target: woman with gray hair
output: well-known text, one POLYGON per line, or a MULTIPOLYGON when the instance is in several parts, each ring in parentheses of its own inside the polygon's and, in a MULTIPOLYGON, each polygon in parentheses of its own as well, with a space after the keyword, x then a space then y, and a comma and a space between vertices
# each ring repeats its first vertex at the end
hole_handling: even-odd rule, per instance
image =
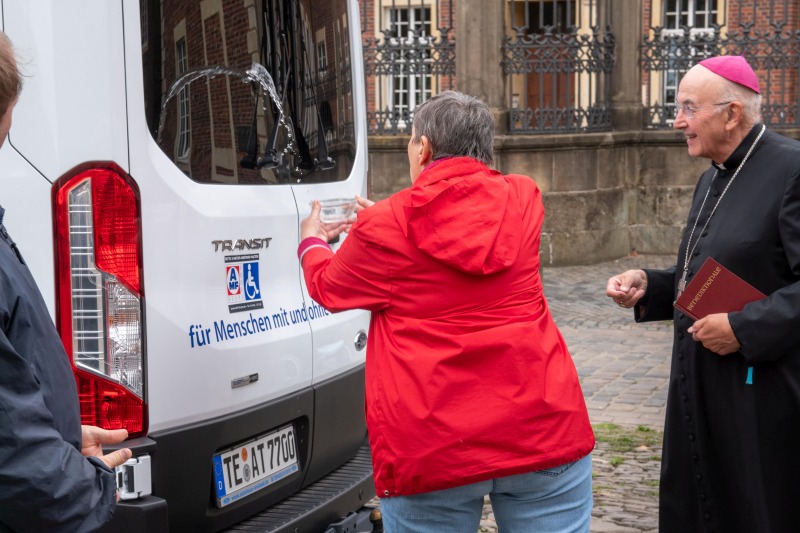
POLYGON ((590 453, 595 442, 575 367, 545 302, 539 271, 539 242, 544 213, 540 192, 533 180, 523 175, 503 175, 489 167, 493 160, 494 118, 484 103, 472 97, 448 90, 416 107, 408 153, 412 186, 376 204, 360 198, 361 209, 352 227, 323 225, 319 219, 319 203, 315 201, 310 216, 302 222, 299 255, 310 296, 330 311, 360 308, 372 311, 366 367, 366 411, 375 480, 387 532, 474 533, 478 528, 485 494, 490 496, 497 523, 503 532, 541 531, 588 532, 592 505, 590 453), (347 228, 350 232, 335 255, 326 243, 347 228))

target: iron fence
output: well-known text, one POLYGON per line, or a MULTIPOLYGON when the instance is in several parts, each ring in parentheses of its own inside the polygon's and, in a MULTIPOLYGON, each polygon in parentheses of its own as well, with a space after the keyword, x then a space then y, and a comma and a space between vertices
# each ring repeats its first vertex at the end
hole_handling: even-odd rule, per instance
POLYGON ((453 0, 435 0, 397 1, 365 0, 361 2, 364 63, 367 90, 367 103, 368 131, 372 134, 410 134, 411 121, 415 107, 440 91, 455 88, 455 39, 454 22, 455 8, 453 0))
POLYGON ((611 126, 610 77, 614 64, 614 35, 611 30, 610 2, 597 0, 511 0, 508 4, 507 21, 507 34, 503 47, 503 68, 507 78, 510 133, 554 133, 610 130, 611 126))
POLYGON ((717 55, 744 55, 758 75, 762 94, 762 111, 764 122, 774 128, 800 127, 798 76, 800 69, 800 8, 796 0, 746 0, 725 2, 721 0, 664 0, 660 10, 651 10, 649 29, 643 36, 641 51, 647 128, 671 128, 674 118, 678 83, 682 75, 695 64, 705 58, 717 55))

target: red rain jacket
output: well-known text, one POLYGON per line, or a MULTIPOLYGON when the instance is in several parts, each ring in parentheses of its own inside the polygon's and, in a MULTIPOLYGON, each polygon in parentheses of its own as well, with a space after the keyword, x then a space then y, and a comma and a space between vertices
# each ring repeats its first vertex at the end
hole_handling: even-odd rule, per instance
POLYGON ((474 159, 463 157, 437 161, 425 168, 412 186, 362 211, 336 255, 326 248, 311 248, 302 259, 305 278, 311 297, 330 311, 360 308, 372 311, 366 363, 366 416, 373 459, 375 483, 379 496, 410 495, 550 468, 582 458, 591 452, 595 442, 574 364, 544 299, 539 271, 539 242, 544 213, 540 191, 530 177, 500 174, 474 159))

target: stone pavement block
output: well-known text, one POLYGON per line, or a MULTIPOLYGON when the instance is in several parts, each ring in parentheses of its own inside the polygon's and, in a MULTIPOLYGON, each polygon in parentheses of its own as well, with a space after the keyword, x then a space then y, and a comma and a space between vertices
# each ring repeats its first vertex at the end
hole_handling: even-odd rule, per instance
MULTIPOLYGON (((604 295, 608 278, 629 269, 648 268, 666 268, 675 264, 674 257, 660 256, 627 257, 598 265, 544 268, 544 292, 554 318, 569 348, 578 372, 592 424, 611 423, 630 428, 645 427, 659 432, 663 430, 672 343, 672 325, 670 321, 640 324, 634 323, 632 311, 618 308, 604 295)), ((657 498, 661 445, 642 451, 634 461, 627 454, 612 451, 602 442, 593 453, 595 498, 592 522, 590 528, 591 533, 655 533, 657 529, 657 498)))
POLYGON ((607 521, 601 518, 593 518, 590 527, 590 531, 596 533, 640 533, 640 530, 628 527, 618 525, 613 522, 607 521))

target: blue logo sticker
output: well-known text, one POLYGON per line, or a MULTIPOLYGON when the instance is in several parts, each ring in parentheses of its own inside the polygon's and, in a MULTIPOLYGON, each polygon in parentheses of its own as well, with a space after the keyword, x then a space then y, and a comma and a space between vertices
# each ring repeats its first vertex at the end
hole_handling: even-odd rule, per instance
POLYGON ((263 308, 263 297, 261 289, 259 271, 259 254, 254 254, 225 256, 225 278, 228 306, 231 313, 263 308))
POLYGON ((261 300, 261 294, 259 278, 259 265, 257 261, 252 262, 246 262, 242 264, 244 277, 243 278, 245 299, 246 301, 261 300))

